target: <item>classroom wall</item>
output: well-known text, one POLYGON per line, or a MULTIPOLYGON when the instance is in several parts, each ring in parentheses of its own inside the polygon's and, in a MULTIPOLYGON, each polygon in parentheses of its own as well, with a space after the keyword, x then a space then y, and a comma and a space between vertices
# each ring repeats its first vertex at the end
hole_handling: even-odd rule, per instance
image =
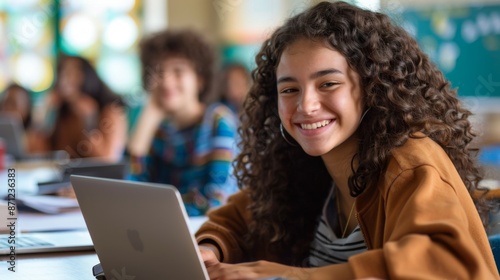
POLYGON ((168 0, 167 16, 168 22, 168 26, 172 28, 182 28, 187 27, 197 29, 210 34, 216 34, 216 13, 213 5, 215 1, 184 0, 168 0))

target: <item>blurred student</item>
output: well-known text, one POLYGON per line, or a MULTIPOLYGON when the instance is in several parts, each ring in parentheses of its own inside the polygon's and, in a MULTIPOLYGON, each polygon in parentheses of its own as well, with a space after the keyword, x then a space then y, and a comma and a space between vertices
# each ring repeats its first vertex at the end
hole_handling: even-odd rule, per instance
POLYGON ((236 125, 235 116, 229 108, 219 102, 210 104, 215 62, 215 54, 213 48, 197 33, 187 30, 166 30, 144 39, 140 46, 140 53, 143 69, 143 83, 150 94, 136 125, 128 146, 131 159, 131 179, 137 180, 172 184, 177 187, 182 195, 188 214, 192 216, 204 214, 210 207, 221 205, 229 195, 237 190, 235 179, 231 175, 232 171, 231 162, 234 156, 236 125))
POLYGON ((32 119, 32 109, 31 92, 27 89, 15 83, 10 83, 6 88, 0 97, 0 111, 2 114, 11 115, 21 120, 25 129, 26 129, 30 126, 32 119))
POLYGON ((46 149, 53 150, 65 150, 73 158, 93 157, 109 161, 118 161, 122 156, 125 148, 127 131, 127 122, 124 102, 117 94, 113 93, 101 79, 89 61, 81 57, 63 55, 60 59, 57 70, 57 78, 54 89, 48 94, 43 108, 42 119, 46 121, 44 128, 48 127, 46 141, 46 149))
POLYGON ((8 117, 12 117, 17 119, 22 123, 24 130, 24 137, 23 141, 27 154, 38 150, 40 136, 31 126, 33 117, 32 116, 33 105, 32 104, 31 91, 16 83, 10 83, 5 89, 3 93, 0 96, 0 118, 5 116, 8 117))
POLYGON ((237 63, 232 63, 223 68, 221 77, 222 95, 221 101, 225 104, 230 108, 237 114, 241 111, 245 98, 250 88, 251 84, 251 76, 249 72, 245 66, 241 64, 237 63))

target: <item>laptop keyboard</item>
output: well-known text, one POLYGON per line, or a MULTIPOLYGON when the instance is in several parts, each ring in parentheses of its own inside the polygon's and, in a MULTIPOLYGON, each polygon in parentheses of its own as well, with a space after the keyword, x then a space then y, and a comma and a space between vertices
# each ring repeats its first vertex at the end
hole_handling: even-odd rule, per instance
POLYGON ((15 238, 15 244, 9 244, 8 239, 8 237, 4 237, 0 238, 0 248, 8 248, 11 246, 16 246, 16 248, 31 247, 39 247, 52 246, 53 244, 35 237, 27 236, 19 236, 15 238))

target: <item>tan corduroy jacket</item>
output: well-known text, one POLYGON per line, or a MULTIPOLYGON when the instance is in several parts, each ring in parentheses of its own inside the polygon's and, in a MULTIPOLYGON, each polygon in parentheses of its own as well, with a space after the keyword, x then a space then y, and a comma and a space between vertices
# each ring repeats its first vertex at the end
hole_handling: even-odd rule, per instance
MULTIPOLYGON (((351 257, 346 264, 336 264, 310 270, 310 279, 354 279, 372 277, 387 279, 500 279, 486 234, 470 195, 450 159, 441 147, 429 138, 410 139, 401 147, 393 151, 384 175, 374 187, 369 188, 356 198, 357 217, 369 251, 351 257)), ((209 219, 199 230, 196 235, 199 244, 209 240, 216 243, 221 249, 225 262, 232 263, 247 261, 255 258, 279 262, 267 249, 267 244, 258 244, 250 249, 245 246, 243 238, 251 217, 247 207, 249 200, 245 192, 241 192, 234 195, 226 205, 210 212, 209 219)))

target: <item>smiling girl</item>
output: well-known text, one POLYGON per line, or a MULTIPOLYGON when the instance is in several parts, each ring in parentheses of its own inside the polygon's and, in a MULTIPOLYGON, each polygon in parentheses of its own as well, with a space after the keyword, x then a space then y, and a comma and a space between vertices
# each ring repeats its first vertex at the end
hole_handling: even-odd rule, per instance
POLYGON ((470 199, 481 178, 469 145, 474 136, 468 118, 471 113, 462 107, 449 83, 421 50, 415 40, 402 29, 394 25, 387 16, 358 8, 342 2, 324 2, 290 19, 265 42, 256 58, 257 67, 253 74, 254 84, 244 105, 242 120, 242 151, 236 161, 236 171, 242 190, 231 198, 228 204, 209 213, 209 221, 201 227, 196 236, 211 279, 259 279, 269 277, 285 277, 289 279, 354 279, 367 278, 398 279, 498 279, 498 273, 478 209, 483 211, 481 202, 470 199))

